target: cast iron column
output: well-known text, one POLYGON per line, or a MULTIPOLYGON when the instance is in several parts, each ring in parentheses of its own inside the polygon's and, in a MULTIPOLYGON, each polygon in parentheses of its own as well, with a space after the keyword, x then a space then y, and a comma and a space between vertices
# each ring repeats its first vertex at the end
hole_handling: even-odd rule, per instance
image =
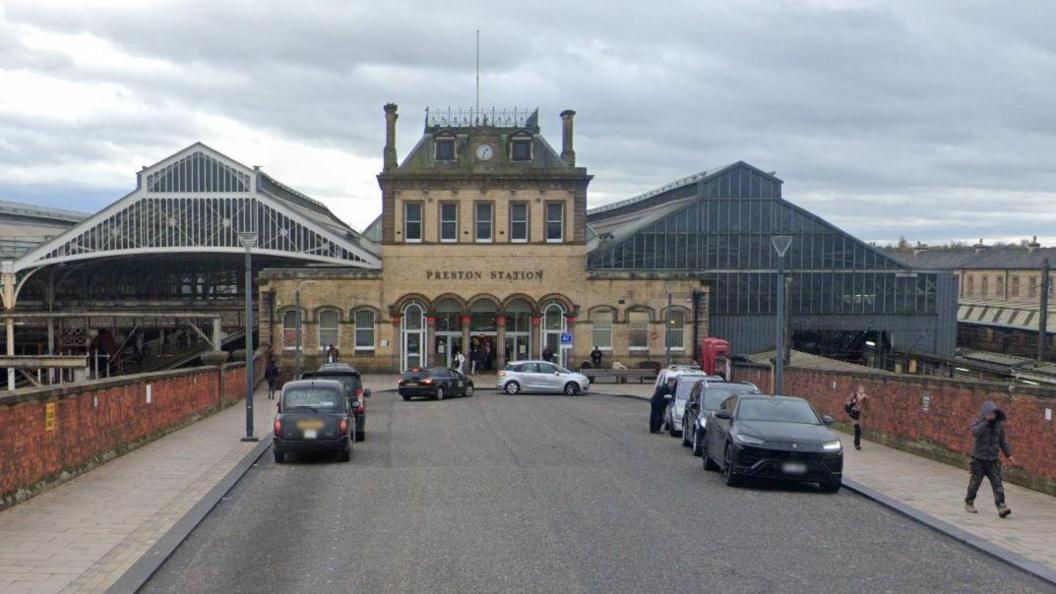
POLYGON ((1043 262, 1041 273, 1042 277, 1041 282, 1041 289, 1037 346, 1037 358, 1039 362, 1043 362, 1046 356, 1047 342, 1047 328, 1050 282, 1050 264, 1047 257, 1043 262))
POLYGON ((792 241, 792 236, 772 236, 772 245, 777 255, 777 284, 776 297, 777 301, 776 309, 775 358, 775 370, 773 391, 774 395, 784 394, 783 379, 785 332, 785 268, 785 255, 792 241))
MULTIPOLYGON (((245 330, 244 334, 245 348, 246 398, 246 435, 241 441, 258 441, 254 434, 253 389, 254 374, 253 369, 253 334, 252 311, 253 306, 252 285, 252 260, 251 251, 257 240, 256 232, 245 232, 239 234, 239 241, 245 249, 245 330)), ((219 336, 217 331, 217 344, 215 348, 219 350, 219 336)))

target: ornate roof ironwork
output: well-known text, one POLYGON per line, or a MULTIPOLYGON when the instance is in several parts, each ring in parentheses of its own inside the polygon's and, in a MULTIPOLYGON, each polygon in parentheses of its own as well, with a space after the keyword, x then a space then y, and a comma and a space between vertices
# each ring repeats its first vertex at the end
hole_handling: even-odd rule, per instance
POLYGON ((529 109, 515 107, 511 109, 482 108, 463 108, 456 109, 448 108, 425 108, 425 129, 446 128, 492 127, 503 128, 527 128, 538 132, 538 108, 529 109))

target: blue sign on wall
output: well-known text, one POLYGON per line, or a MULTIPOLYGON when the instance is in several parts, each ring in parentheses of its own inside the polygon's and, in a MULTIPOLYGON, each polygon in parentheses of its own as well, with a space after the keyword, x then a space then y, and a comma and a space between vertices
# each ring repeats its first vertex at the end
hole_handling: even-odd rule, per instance
POLYGON ((561 334, 561 345, 572 345, 573 341, 572 338, 572 334, 567 332, 561 334))

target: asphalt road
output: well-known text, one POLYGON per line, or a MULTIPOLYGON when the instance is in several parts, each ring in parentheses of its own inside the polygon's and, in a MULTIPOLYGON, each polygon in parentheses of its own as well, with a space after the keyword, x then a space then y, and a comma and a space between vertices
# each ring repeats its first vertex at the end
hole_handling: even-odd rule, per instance
POLYGON ((356 444, 352 463, 311 460, 276 466, 268 452, 157 573, 144 592, 687 592, 714 589, 724 592, 1049 592, 1046 584, 849 492, 827 496, 810 487, 759 486, 729 489, 673 438, 647 433, 647 402, 609 396, 510 396, 482 392, 471 398, 404 402, 393 393, 378 393, 368 402, 367 441, 356 444))

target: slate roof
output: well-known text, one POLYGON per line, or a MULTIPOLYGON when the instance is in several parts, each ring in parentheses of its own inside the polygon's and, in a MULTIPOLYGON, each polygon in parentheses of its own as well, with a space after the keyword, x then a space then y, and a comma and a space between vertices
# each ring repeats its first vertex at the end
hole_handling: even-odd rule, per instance
POLYGON ((992 246, 977 250, 971 247, 947 249, 929 249, 925 251, 913 251, 893 249, 885 249, 887 254, 916 269, 954 270, 959 269, 1041 269, 1044 259, 1048 258, 1052 267, 1056 268, 1056 248, 1037 248, 1031 251, 1021 246, 992 246))

